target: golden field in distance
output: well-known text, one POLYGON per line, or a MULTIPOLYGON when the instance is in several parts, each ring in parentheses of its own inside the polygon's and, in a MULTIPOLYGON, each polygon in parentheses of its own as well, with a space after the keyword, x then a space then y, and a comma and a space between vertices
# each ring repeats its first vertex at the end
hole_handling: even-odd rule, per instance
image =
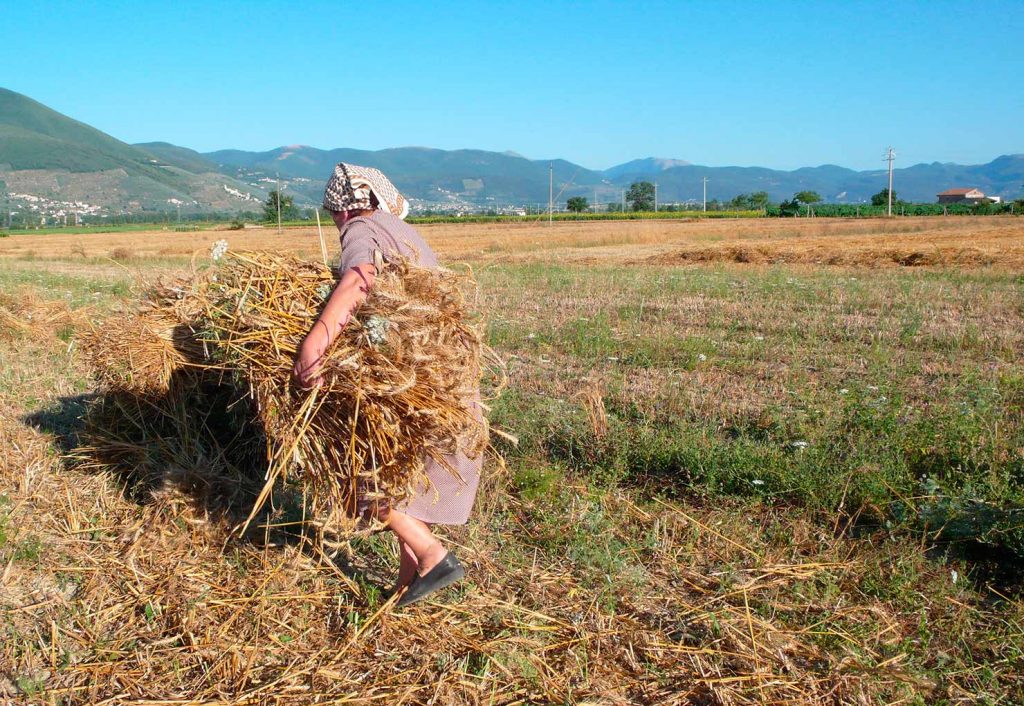
MULTIPOLYGON (((649 264, 682 265, 697 262, 783 263, 861 266, 936 266, 1024 268, 1024 220, 1016 217, 933 217, 881 219, 770 219, 570 222, 515 224, 434 224, 417 226, 443 259, 481 263, 566 261, 581 264, 649 264)), ((16 235, 0 240, 0 257, 62 259, 78 257, 115 259, 187 257, 198 251, 208 251, 214 242, 225 238, 233 250, 287 250, 303 257, 318 258, 320 251, 316 227, 288 227, 281 233, 270 227, 261 229, 182 232, 164 230, 118 233, 16 235)), ((336 257, 338 247, 336 228, 326 225, 323 230, 329 253, 336 257)))

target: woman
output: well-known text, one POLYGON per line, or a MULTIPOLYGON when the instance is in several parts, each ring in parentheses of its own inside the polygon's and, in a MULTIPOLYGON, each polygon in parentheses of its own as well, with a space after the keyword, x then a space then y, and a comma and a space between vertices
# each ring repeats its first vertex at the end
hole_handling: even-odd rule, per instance
MULTIPOLYGON (((347 323, 352 312, 367 295, 377 273, 375 263, 402 257, 423 267, 437 268, 438 264, 435 254, 414 228, 404 222, 409 204, 379 170, 339 162, 326 186, 323 207, 331 212, 341 238, 340 279, 318 319, 300 346, 293 372, 299 384, 308 389, 318 384, 323 354, 347 323)), ((458 477, 433 460, 427 459, 425 471, 430 482, 408 501, 395 508, 378 504, 366 509, 394 532, 399 541, 401 561, 395 591, 405 590, 397 606, 409 605, 462 578, 465 572, 456 557, 444 547, 431 530, 431 524, 459 525, 467 522, 479 482, 482 457, 471 459, 460 453, 446 459, 458 472, 458 477)))

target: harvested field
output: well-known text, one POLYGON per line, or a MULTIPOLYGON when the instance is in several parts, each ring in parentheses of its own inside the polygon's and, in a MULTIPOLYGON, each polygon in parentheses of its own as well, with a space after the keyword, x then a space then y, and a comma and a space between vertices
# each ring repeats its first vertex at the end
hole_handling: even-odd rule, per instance
POLYGON ((490 323, 487 341, 509 362, 509 388, 492 410, 495 423, 519 435, 519 447, 503 446, 508 468, 492 467, 471 525, 445 533, 467 567, 469 580, 424 606, 398 611, 378 592, 397 563, 395 546, 382 535, 354 541, 351 550, 304 527, 302 499, 284 493, 271 518, 240 538, 228 531, 246 516, 250 496, 211 474, 202 448, 145 485, 130 477, 91 471, 64 457, 82 428, 79 416, 98 392, 77 347, 84 324, 131 300, 137 276, 184 271, 192 252, 224 237, 236 248, 271 247, 319 258, 315 231, 16 237, 0 240, 0 305, 17 320, 0 334, 0 702, 51 704, 257 704, 376 703, 444 704, 812 704, 1024 702, 1024 598, 1019 558, 1024 555, 1024 300, 1019 219, 938 219, 773 221, 440 226, 422 229, 446 257, 472 261, 490 323), (992 260, 943 257, 908 268, 884 252, 976 247, 992 260), (762 253, 738 262, 729 247, 762 253))
MULTIPOLYGON (((647 221, 572 223, 430 225, 418 226, 432 246, 445 258, 481 262, 499 261, 658 264, 676 265, 695 262, 786 263, 861 266, 943 266, 1024 268, 1024 219, 1012 217, 951 217, 947 218, 851 219, 750 219, 699 221, 647 221)), ((187 258, 198 250, 207 251, 215 241, 226 238, 234 249, 284 251, 310 258, 319 258, 319 243, 316 228, 288 228, 281 234, 270 228, 249 231, 153 232, 76 235, 16 235, 0 241, 0 257, 118 262, 133 268, 153 259, 187 258)), ((324 228, 330 253, 337 255, 336 231, 324 228)))

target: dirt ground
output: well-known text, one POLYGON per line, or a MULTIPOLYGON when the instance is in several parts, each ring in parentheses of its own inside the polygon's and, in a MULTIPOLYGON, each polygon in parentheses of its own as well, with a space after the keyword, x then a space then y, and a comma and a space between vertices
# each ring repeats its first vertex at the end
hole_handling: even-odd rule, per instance
MULTIPOLYGON (((597 264, 685 264, 693 262, 785 263, 886 266, 1024 267, 1024 219, 1010 217, 973 217, 870 219, 749 219, 701 221, 697 220, 506 224, 437 224, 417 226, 443 258, 477 262, 504 261, 568 261, 597 264)), ((116 259, 186 257, 198 251, 205 254, 216 240, 226 239, 233 250, 285 249, 307 257, 317 257, 320 251, 316 227, 294 227, 279 233, 273 228, 240 231, 210 230, 187 233, 160 230, 124 233, 17 235, 0 240, 0 257, 53 259, 96 258, 116 259)), ((334 227, 323 229, 330 256, 336 257, 339 247, 334 227)))

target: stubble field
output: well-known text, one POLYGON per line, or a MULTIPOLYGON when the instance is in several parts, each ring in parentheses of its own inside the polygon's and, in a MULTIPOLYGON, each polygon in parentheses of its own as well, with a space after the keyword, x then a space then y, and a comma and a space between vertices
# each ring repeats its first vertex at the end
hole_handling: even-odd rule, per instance
POLYGON ((168 472, 165 484, 142 492, 127 480, 89 473, 65 457, 94 386, 77 354, 76 339, 91 323, 130 303, 137 280, 208 264, 211 243, 225 238, 232 249, 269 249, 320 258, 316 229, 17 236, 0 240, 0 698, 31 703, 1010 703, 1024 701, 1024 620, 1020 568, 1024 551, 1024 220, 992 217, 877 220, 768 220, 510 225, 431 225, 420 229, 448 264, 467 263, 477 279, 491 343, 509 363, 510 385, 491 413, 495 424, 520 436, 519 447, 501 446, 509 465, 493 468, 471 525, 447 532, 471 574, 465 585, 420 609, 385 609, 374 584, 386 582, 395 550, 383 537, 355 542, 353 555, 330 557, 299 530, 270 526, 240 540, 227 533, 239 507, 210 507, 200 458, 168 472))
MULTIPOLYGON (((449 260, 481 262, 548 262, 567 261, 580 264, 647 264, 680 265, 698 262, 787 263, 868 266, 995 266, 1024 269, 1024 225, 1015 217, 946 218, 854 219, 767 219, 648 221, 510 224, 435 224, 417 226, 436 250, 449 260)), ((93 260, 105 258, 175 260, 209 248, 215 240, 226 239, 237 249, 288 251, 307 257, 321 257, 317 228, 289 228, 280 234, 272 227, 237 231, 208 230, 193 232, 160 231, 79 235, 15 236, 0 240, 0 258, 93 260)), ((335 229, 325 225, 324 234, 330 251, 336 253, 335 229)))

